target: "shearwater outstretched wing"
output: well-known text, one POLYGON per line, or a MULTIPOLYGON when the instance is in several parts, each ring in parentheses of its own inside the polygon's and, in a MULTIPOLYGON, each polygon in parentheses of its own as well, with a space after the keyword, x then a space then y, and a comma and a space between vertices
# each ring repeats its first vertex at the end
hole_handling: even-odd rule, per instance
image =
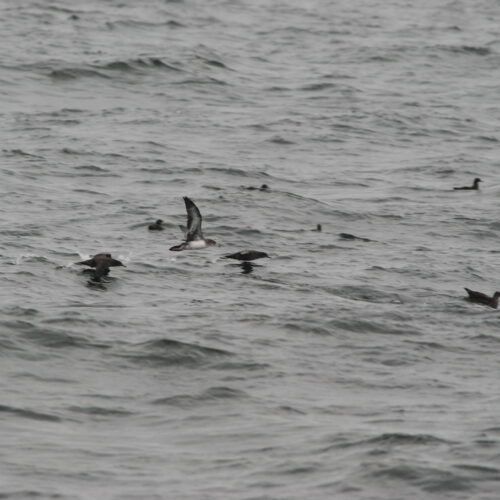
POLYGON ((187 197, 183 197, 185 203, 187 214, 187 228, 186 241, 190 241, 203 239, 202 228, 201 230, 202 218, 201 213, 193 201, 187 197))

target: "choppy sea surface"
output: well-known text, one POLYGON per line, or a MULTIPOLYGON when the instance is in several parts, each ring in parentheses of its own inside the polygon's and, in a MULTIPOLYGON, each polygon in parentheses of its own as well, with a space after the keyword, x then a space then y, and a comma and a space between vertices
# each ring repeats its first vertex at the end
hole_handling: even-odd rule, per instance
POLYGON ((499 288, 500 5, 497 1, 312 0, 252 1, 151 0, 25 1, 3 0, 0 5, 0 137, 1 141, 0 254, 0 497, 7 499, 239 499, 244 500, 361 499, 498 499, 500 486, 500 324, 497 310, 465 301, 464 286, 490 294, 499 288), (186 223, 183 195, 191 197, 202 211, 204 233, 220 245, 197 251, 169 252, 184 237, 177 225, 186 223), (108 252, 125 263, 97 284, 74 263, 98 252, 108 252), (271 255, 250 269, 221 257, 249 247, 271 255), (476 176, 483 180, 480 191, 454 191, 452 187, 470 185, 476 176), (161 217, 165 231, 148 231, 147 225, 161 217))

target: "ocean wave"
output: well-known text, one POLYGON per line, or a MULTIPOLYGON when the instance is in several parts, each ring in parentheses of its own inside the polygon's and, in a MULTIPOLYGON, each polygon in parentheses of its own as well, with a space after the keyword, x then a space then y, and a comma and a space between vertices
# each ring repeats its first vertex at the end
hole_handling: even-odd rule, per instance
POLYGON ((19 408, 6 405, 0 405, 0 413, 9 413, 14 415, 18 417, 42 421, 57 422, 61 421, 61 418, 55 415, 32 410, 30 409, 19 408))
POLYGON ((268 142, 280 145, 291 145, 295 144, 295 142, 291 140, 278 135, 275 135, 267 140, 268 142))
POLYGON ((86 171, 94 173, 101 173, 105 174, 109 173, 109 170, 95 165, 78 165, 80 166, 75 166, 74 169, 78 171, 86 171))
POLYGON ((6 307, 3 310, 5 314, 13 316, 32 317, 39 315, 41 311, 39 309, 32 307, 26 307, 15 305, 14 306, 6 307))
MULTIPOLYGON (((32 227, 28 224, 25 228, 11 229, 0 229, 0 235, 7 236, 14 236, 18 237, 29 236, 43 236, 44 232, 37 227, 32 227)), ((40 257, 26 254, 26 256, 20 255, 16 260, 17 264, 24 260, 33 261, 40 259, 43 261, 44 257, 40 257)))
POLYGON ((79 414, 88 415, 92 417, 127 417, 133 415, 134 413, 130 411, 122 409, 116 408, 109 408, 93 406, 71 406, 67 408, 71 412, 79 414))
POLYGON ((155 57, 149 57, 145 58, 139 58, 128 61, 115 61, 108 63, 101 67, 108 70, 127 72, 134 72, 139 70, 155 68, 165 69, 178 72, 183 70, 175 66, 166 63, 159 58, 155 57))
POLYGON ((248 396, 244 391, 228 387, 220 386, 222 387, 212 387, 196 395, 185 395, 185 394, 156 399, 152 403, 156 405, 165 405, 183 408, 187 408, 196 406, 210 402, 216 403, 220 401, 225 401, 229 399, 238 399, 236 400, 247 398, 248 396))
MULTIPOLYGON (((20 254, 16 259, 16 264, 19 265, 25 263, 54 263, 46 257, 42 255, 38 255, 30 253, 20 254)), ((19 230, 16 235, 40 235, 40 232, 29 232, 26 234, 19 234, 19 230)))
POLYGON ((317 453, 325 453, 343 449, 359 448, 361 450, 366 450, 370 453, 375 449, 381 451, 382 447, 387 451, 394 449, 392 448, 420 446, 419 447, 431 446, 450 445, 455 443, 429 434, 412 434, 395 432, 393 433, 383 433, 379 435, 360 439, 357 435, 340 435, 335 437, 331 443, 319 449, 317 453))
POLYGON ((49 74, 50 78, 57 80, 72 80, 80 78, 96 77, 106 79, 110 77, 99 71, 93 69, 83 68, 78 68, 70 68, 58 69, 52 70, 49 74))
POLYGON ((24 340, 37 345, 53 349, 73 347, 88 348, 103 348, 108 347, 104 344, 92 342, 85 338, 70 334, 65 330, 60 330, 52 328, 39 326, 29 321, 18 319, 14 320, 1 321, 1 325, 15 334, 21 334, 24 340))
POLYGON ((230 352, 219 349, 162 338, 151 340, 128 347, 126 351, 117 354, 117 355, 128 359, 138 364, 145 365, 158 365, 173 366, 178 365, 190 367, 199 366, 210 364, 225 360, 229 357, 234 356, 230 352))
POLYGON ((7 156, 23 156, 31 158, 40 159, 46 159, 42 156, 29 153, 21 149, 3 149, 2 152, 7 156))
MULTIPOLYGON (((337 288, 324 287, 324 291, 340 297, 352 300, 383 304, 384 303, 399 304, 403 302, 397 293, 388 292, 374 288, 369 287, 365 285, 345 285, 337 288)), ((409 317, 403 317, 401 318, 393 314, 392 319, 396 320, 397 319, 404 321, 409 319, 409 317)))
POLYGON ((144 29, 142 28, 153 29, 160 29, 165 27, 174 28, 183 28, 186 26, 184 24, 178 21, 170 19, 170 20, 156 22, 139 20, 137 19, 127 19, 123 20, 111 21, 106 22, 106 26, 110 29, 125 28, 137 28, 144 29))
POLYGON ((428 493, 463 492, 470 491, 473 487, 472 481, 467 477, 457 474, 451 470, 441 469, 434 467, 427 467, 410 464, 401 464, 399 465, 389 465, 373 467, 372 471, 368 473, 371 477, 379 479, 400 481, 407 483, 428 493))
MULTIPOLYGON (((55 80, 74 80, 82 78, 92 78, 111 79, 115 73, 119 73, 140 74, 148 71, 157 70, 179 72, 184 71, 177 66, 164 62, 161 58, 155 57, 143 57, 129 60, 119 60, 98 64, 93 64, 82 66, 75 66, 50 69, 49 76, 55 80)), ((29 69, 38 69, 36 65, 29 69)), ((44 71, 47 68, 43 67, 44 71)))
POLYGON ((200 60, 205 64, 211 66, 224 69, 229 69, 224 63, 216 59, 204 57, 204 56, 197 55, 196 58, 200 60))
MULTIPOLYGON (((88 156, 97 154, 96 151, 83 150, 78 150, 67 147, 63 147, 61 150, 62 153, 70 155, 84 156, 88 156)), ((119 158, 128 159, 127 156, 120 153, 112 152, 114 153, 99 153, 100 156, 114 158, 119 158)))
POLYGON ((33 499, 40 498, 44 500, 78 500, 81 498, 73 494, 69 496, 66 494, 63 495, 52 491, 48 491, 29 489, 9 490, 6 486, 0 495, 1 500, 20 500, 33 499))
POLYGON ((207 172, 212 172, 216 174, 221 174, 230 176, 241 177, 246 177, 253 178, 257 175, 261 175, 265 177, 267 175, 263 172, 258 172, 232 167, 213 167, 206 165, 199 167, 195 167, 183 168, 182 171, 184 173, 188 173, 199 174, 207 172))
POLYGON ((440 48, 449 52, 455 53, 468 54, 483 56, 491 55, 492 51, 490 48, 482 46, 461 45, 459 46, 441 46, 440 48))
POLYGON ((171 82, 175 85, 190 85, 188 86, 195 85, 228 85, 228 83, 222 80, 212 77, 207 76, 203 77, 193 77, 174 82, 171 82))
POLYGON ((450 441, 428 434, 417 434, 395 433, 385 433, 380 435, 363 441, 363 443, 369 444, 382 444, 390 446, 411 445, 421 445, 450 443, 450 441))
POLYGON ((301 90, 309 92, 312 92, 324 90, 330 90, 330 89, 338 87, 339 86, 335 83, 328 82, 325 82, 321 83, 314 83, 306 85, 302 87, 301 86, 301 90))
POLYGON ((353 318, 347 318, 343 319, 338 319, 330 320, 324 327, 334 331, 338 330, 342 331, 368 334, 391 335, 421 335, 424 330, 413 325, 403 321, 399 326, 393 322, 385 322, 381 323, 370 320, 365 320, 353 318))

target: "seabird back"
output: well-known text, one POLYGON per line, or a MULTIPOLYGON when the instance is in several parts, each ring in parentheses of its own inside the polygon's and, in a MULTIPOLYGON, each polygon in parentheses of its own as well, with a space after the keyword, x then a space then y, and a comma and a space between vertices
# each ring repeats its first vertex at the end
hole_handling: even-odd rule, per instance
POLYGON ((269 258, 268 254, 264 252, 253 250, 244 250, 228 255, 224 256, 224 258, 229 258, 238 260, 243 261, 252 261, 261 258, 269 258))
POLYGON ((467 288, 465 288, 466 292, 468 293, 469 299, 471 302, 483 304, 496 309, 498 306, 498 301, 500 297, 500 292, 496 291, 492 297, 491 297, 481 292, 474 291, 467 288))

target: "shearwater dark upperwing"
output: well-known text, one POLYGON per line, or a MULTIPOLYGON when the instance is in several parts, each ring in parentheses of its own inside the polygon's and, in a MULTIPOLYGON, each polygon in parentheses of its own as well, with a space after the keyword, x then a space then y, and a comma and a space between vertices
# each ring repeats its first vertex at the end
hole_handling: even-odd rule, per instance
POLYGON ((111 254, 107 253, 100 253, 95 255, 90 259, 83 261, 77 262, 74 264, 80 265, 84 265, 95 268, 94 277, 98 280, 103 276, 108 275, 110 267, 120 266, 127 267, 120 261, 112 258, 111 254))
POLYGON ((180 227, 182 230, 186 229, 185 242, 170 248, 171 251, 180 251, 188 249, 198 249, 216 245, 215 241, 203 237, 202 228, 202 217, 198 208, 192 200, 187 197, 183 197, 185 204, 187 215, 187 228, 180 227))

